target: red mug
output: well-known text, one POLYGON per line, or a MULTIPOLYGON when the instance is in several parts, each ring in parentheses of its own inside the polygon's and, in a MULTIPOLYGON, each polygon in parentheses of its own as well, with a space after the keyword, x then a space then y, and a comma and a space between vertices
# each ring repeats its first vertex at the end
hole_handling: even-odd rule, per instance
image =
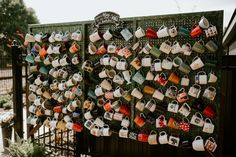
POLYGON ((134 120, 135 124, 139 126, 140 127, 142 127, 145 123, 144 115, 143 117, 141 113, 140 115, 136 116, 136 118, 134 120))
POLYGON ((215 112, 214 108, 210 105, 208 105, 208 107, 207 105, 203 111, 203 114, 210 118, 214 118, 215 114, 215 112))
POLYGON ((129 107, 125 105, 121 105, 119 111, 119 112, 124 114, 125 116, 129 116, 131 112, 129 107))
POLYGON ((59 106, 55 106, 53 109, 53 111, 57 113, 61 113, 62 111, 62 106, 60 104, 59 106))
POLYGON ((190 32, 192 38, 195 38, 201 35, 203 32, 199 25, 195 25, 193 29, 191 30, 191 34, 190 32))
POLYGON ((73 130, 77 132, 81 132, 83 129, 82 125, 79 123, 74 123, 72 129, 73 130))
POLYGON ((157 38, 157 36, 156 32, 153 28, 149 27, 148 29, 147 27, 146 33, 146 37, 149 38, 157 38))
POLYGON ((145 131, 141 131, 138 135, 138 141, 143 142, 148 142, 149 133, 148 135, 145 131))

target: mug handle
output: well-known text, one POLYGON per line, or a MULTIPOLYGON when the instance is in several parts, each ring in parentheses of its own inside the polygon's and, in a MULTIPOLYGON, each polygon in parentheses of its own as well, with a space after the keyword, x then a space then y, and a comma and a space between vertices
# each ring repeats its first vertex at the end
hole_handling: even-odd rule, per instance
POLYGON ((178 105, 178 102, 175 100, 171 101, 172 104, 178 105))
POLYGON ((177 44, 178 42, 176 39, 173 43, 173 45, 177 44))
MULTIPOLYGON (((196 88, 201 90, 201 86, 197 84, 194 84, 193 87, 195 88, 198 87, 196 88)), ((208 88, 209 88, 209 87, 208 86, 208 88)), ((213 88, 214 88, 214 87, 213 86, 213 88)))
POLYGON ((207 139, 213 142, 216 143, 215 139, 213 137, 210 137, 207 139))
POLYGON ((182 104, 187 107, 189 111, 191 111, 191 107, 186 103, 182 104))
POLYGON ((164 28, 165 27, 164 23, 158 30, 158 31, 164 28))
POLYGON ((155 63, 161 63, 161 60, 160 59, 156 59, 152 62, 155 63))
POLYGON ((178 93, 185 92, 185 90, 186 89, 182 88, 178 91, 178 93))
POLYGON ((185 122, 189 123, 189 119, 187 117, 183 117, 182 121, 185 122))
POLYGON ((200 71, 196 74, 198 75, 201 74, 205 74, 206 76, 206 72, 204 71, 200 71))
POLYGON ((150 99, 150 102, 154 102, 152 103, 156 105, 156 101, 154 99, 150 99))
POLYGON ((174 90, 177 91, 177 87, 175 86, 171 86, 168 88, 172 89, 176 89, 174 90))
POLYGON ((157 135, 157 132, 155 130, 151 130, 150 135, 157 135))
POLYGON ((203 121, 203 117, 201 113, 200 112, 196 112, 195 115, 196 116, 202 119, 203 121))
POLYGON ((205 120, 205 124, 207 122, 211 124, 212 124, 212 121, 208 118, 206 118, 205 120))
POLYGON ((165 43, 166 43, 171 46, 172 46, 172 43, 168 40, 166 40, 165 43))
POLYGON ((203 138, 200 136, 196 136, 194 140, 199 140, 203 138))
POLYGON ((127 61, 123 58, 119 60, 121 61, 119 62, 125 62, 127 61))
POLYGON ((159 136, 163 136, 168 134, 164 131, 161 131, 159 134, 159 136))
POLYGON ((204 46, 205 45, 203 40, 201 38, 198 42, 204 46))
POLYGON ((140 117, 144 118, 145 119, 146 119, 146 115, 145 117, 144 113, 140 113, 140 117))
POLYGON ((171 63, 172 61, 172 59, 170 57, 166 57, 166 60, 170 61, 171 63))
POLYGON ((216 92, 216 89, 213 87, 211 86, 207 88, 208 90, 213 89, 210 91, 216 92))
POLYGON ((192 61, 193 62, 199 58, 198 56, 195 56, 192 61))

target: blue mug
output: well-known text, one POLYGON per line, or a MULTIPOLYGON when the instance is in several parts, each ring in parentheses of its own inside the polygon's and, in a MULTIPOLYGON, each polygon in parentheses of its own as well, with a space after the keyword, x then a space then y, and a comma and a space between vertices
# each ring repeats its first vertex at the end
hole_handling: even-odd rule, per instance
POLYGON ((48 70, 46 66, 41 66, 39 70, 39 72, 43 74, 48 75, 49 70, 48 70))
POLYGON ((96 96, 94 91, 93 90, 89 90, 87 94, 88 96, 94 99, 97 99, 97 96, 96 96))
POLYGON ((186 28, 181 26, 178 31, 178 33, 179 35, 188 36, 190 35, 190 31, 186 28))

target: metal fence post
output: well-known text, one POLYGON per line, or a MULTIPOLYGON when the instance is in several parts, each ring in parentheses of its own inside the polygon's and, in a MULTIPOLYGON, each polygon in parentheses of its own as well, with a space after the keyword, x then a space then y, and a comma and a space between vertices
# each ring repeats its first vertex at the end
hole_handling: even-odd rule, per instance
POLYGON ((23 111, 22 86, 22 67, 21 50, 19 46, 17 45, 16 41, 13 42, 12 51, 12 66, 13 86, 13 109, 15 116, 16 120, 15 121, 14 128, 17 134, 22 138, 23 138, 23 111))

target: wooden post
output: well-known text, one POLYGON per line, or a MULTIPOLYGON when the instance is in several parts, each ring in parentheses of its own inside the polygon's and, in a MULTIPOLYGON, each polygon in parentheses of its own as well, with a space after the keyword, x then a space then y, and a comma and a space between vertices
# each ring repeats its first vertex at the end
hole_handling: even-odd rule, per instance
POLYGON ((22 63, 21 56, 21 50, 17 44, 15 40, 13 43, 12 50, 12 64, 13 82, 13 109, 15 116, 15 121, 14 128, 17 134, 22 138, 23 138, 23 110, 22 91, 22 66, 21 61, 22 63))

